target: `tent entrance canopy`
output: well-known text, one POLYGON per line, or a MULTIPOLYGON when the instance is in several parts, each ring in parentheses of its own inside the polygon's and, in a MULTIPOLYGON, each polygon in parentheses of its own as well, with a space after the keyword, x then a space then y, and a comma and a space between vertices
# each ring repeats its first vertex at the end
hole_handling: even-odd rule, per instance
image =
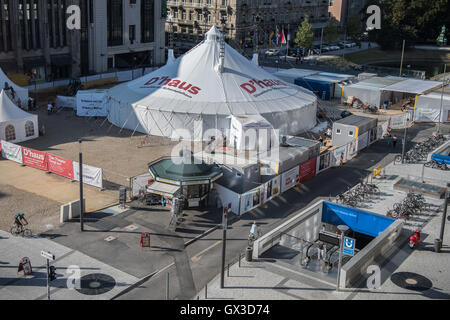
POLYGON ((173 198, 176 194, 180 192, 180 186, 178 185, 172 185, 160 182, 155 181, 152 185, 147 186, 147 192, 159 195, 166 197, 173 198))
POLYGON ((442 82, 434 81, 423 80, 413 79, 406 79, 408 80, 401 81, 391 85, 381 88, 382 91, 388 91, 406 93, 418 95, 419 94, 424 94, 431 91, 436 89, 442 86, 442 82))

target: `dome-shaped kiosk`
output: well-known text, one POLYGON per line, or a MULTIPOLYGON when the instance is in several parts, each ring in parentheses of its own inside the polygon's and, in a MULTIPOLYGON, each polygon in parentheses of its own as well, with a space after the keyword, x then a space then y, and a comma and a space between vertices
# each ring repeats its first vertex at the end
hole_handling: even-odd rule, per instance
POLYGON ((108 120, 116 126, 152 135, 170 137, 180 137, 177 130, 184 129, 183 139, 188 131, 191 140, 207 140, 207 130, 216 129, 223 131, 230 128, 230 116, 259 115, 266 119, 275 129, 279 129, 281 134, 296 134, 314 127, 316 122, 317 99, 313 93, 305 89, 285 83, 248 60, 227 44, 224 44, 224 55, 221 55, 222 35, 214 25, 206 34, 205 38, 201 43, 176 60, 145 76, 117 86, 109 90, 109 104, 108 120))

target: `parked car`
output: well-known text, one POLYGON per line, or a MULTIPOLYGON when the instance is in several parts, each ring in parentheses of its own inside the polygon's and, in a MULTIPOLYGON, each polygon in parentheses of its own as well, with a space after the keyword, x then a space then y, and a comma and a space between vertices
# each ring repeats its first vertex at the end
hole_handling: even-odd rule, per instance
POLYGON ((331 49, 328 45, 324 44, 322 44, 322 52, 327 52, 331 50, 331 49))
POLYGON ((331 45, 330 47, 331 51, 340 50, 340 47, 336 45, 331 45))
POLYGON ((265 54, 269 56, 275 56, 279 55, 280 51, 279 49, 267 49, 269 50, 265 51, 265 54))

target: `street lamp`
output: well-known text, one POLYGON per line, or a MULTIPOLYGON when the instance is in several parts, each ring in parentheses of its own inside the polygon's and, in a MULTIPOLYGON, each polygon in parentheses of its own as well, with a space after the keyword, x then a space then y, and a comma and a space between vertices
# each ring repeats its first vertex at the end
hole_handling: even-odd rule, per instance
POLYGON ((226 208, 224 205, 223 209, 222 226, 223 231, 222 246, 222 251, 221 272, 221 279, 220 286, 222 290, 224 287, 225 267, 226 244, 226 239, 227 235, 226 234, 228 226, 228 214, 231 210, 231 204, 229 204, 226 208))
POLYGON ((337 227, 341 232, 340 239, 339 258, 338 270, 337 283, 336 291, 339 292, 340 290, 340 278, 342 265, 343 247, 344 238, 345 232, 349 230, 349 227, 346 225, 338 225, 338 227, 337 227))
POLYGON ((444 207, 441 223, 440 235, 438 239, 435 239, 435 245, 434 243, 436 253, 439 253, 442 247, 442 245, 444 234, 445 224, 447 215, 447 211, 450 194, 448 187, 449 188, 450 187, 450 183, 447 183, 447 186, 445 194, 444 207))
POLYGON ((83 233, 84 230, 84 211, 83 192, 83 170, 82 157, 82 153, 81 149, 82 139, 78 139, 79 145, 79 177, 80 197, 80 228, 83 233))
POLYGON ((403 143, 402 148, 402 158, 401 163, 404 164, 404 158, 406 145, 407 131, 410 119, 408 117, 407 120, 406 125, 405 127, 403 143))

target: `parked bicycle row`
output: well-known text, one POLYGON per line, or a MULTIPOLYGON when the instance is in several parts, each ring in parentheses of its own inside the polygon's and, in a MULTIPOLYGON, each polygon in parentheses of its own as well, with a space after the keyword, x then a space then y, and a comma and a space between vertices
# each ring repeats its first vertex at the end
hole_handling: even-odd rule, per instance
POLYGON ((392 210, 388 210, 387 215, 388 217, 399 218, 405 218, 407 221, 412 215, 420 213, 423 209, 429 209, 429 204, 427 203, 422 195, 411 192, 409 192, 404 200, 400 203, 395 203, 392 210))
POLYGON ((443 162, 441 163, 435 160, 432 160, 424 164, 425 167, 427 167, 435 169, 445 170, 449 170, 449 167, 443 162))
POLYGON ((336 196, 336 203, 341 203, 352 207, 356 207, 362 203, 368 200, 371 196, 375 195, 379 196, 380 192, 379 188, 374 184, 364 183, 362 182, 355 187, 356 188, 351 189, 344 193, 336 196))
MULTIPOLYGON (((440 146, 446 142, 446 138, 441 134, 433 135, 428 139, 417 144, 412 149, 405 153, 404 158, 404 163, 418 163, 426 161, 429 153, 440 146)), ((398 155, 395 159, 396 162, 402 162, 402 156, 398 155)))

